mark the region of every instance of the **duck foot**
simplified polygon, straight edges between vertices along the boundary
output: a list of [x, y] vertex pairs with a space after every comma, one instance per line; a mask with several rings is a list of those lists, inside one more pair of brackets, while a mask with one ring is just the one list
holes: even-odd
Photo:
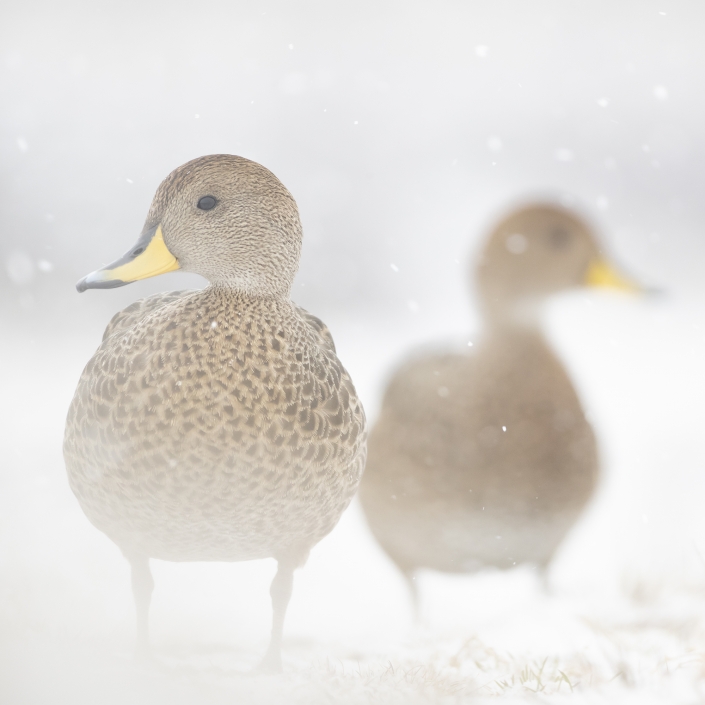
[[135, 646], [134, 653], [134, 662], [141, 664], [146, 664], [153, 663], [155, 659], [149, 643], [144, 641], [138, 640]]
[[260, 663], [253, 669], [252, 674], [255, 675], [273, 675], [283, 673], [283, 668], [280, 652], [268, 651]]

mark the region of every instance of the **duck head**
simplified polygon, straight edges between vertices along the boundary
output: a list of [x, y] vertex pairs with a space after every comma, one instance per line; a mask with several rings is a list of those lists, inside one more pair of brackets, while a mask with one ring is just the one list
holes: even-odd
[[540, 304], [550, 295], [566, 290], [583, 286], [605, 287], [632, 292], [641, 291], [641, 287], [620, 273], [605, 257], [590, 226], [575, 214], [559, 206], [548, 204], [527, 205], [512, 212], [495, 227], [482, 252], [477, 268], [476, 282], [484, 311], [489, 320], [499, 322], [534, 322]]
[[159, 186], [153, 200], [141, 235], [137, 242], [125, 255], [109, 265], [86, 276], [76, 285], [79, 292], [92, 288], [111, 288], [178, 269], [202, 275], [214, 285], [240, 290], [253, 295], [288, 296], [298, 266], [302, 240], [302, 231], [296, 203], [290, 193], [272, 173], [257, 163], [232, 155], [210, 155], [193, 160], [175, 169]]

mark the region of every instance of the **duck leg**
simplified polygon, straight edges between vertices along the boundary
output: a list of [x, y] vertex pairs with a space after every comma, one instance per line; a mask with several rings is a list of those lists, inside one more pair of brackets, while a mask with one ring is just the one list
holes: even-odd
[[293, 574], [296, 567], [298, 567], [299, 561], [288, 556], [278, 560], [277, 572], [271, 584], [270, 593], [272, 601], [273, 617], [270, 643], [266, 653], [256, 670], [265, 673], [277, 673], [282, 672], [281, 647], [284, 619], [293, 588]]
[[544, 596], [549, 597], [555, 596], [555, 592], [549, 575], [549, 563], [538, 566], [538, 577]]
[[142, 555], [126, 555], [131, 567], [131, 579], [136, 611], [136, 657], [143, 657], [148, 656], [150, 652], [149, 631], [149, 610], [154, 584], [149, 563], [149, 557]]
[[412, 609], [414, 622], [417, 626], [421, 624], [421, 606], [420, 593], [416, 574], [414, 569], [402, 569], [402, 573], [407, 583], [409, 590], [412, 603]]

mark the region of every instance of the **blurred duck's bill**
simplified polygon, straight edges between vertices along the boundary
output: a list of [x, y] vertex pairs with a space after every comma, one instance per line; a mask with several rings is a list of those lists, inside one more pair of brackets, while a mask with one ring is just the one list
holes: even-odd
[[177, 258], [169, 250], [164, 242], [160, 224], [143, 234], [133, 248], [122, 257], [109, 265], [93, 272], [82, 279], [77, 283], [76, 288], [80, 292], [90, 289], [103, 289], [119, 287], [137, 280], [148, 278], [179, 269]]
[[584, 281], [586, 286], [615, 289], [632, 293], [642, 293], [645, 288], [623, 275], [606, 260], [602, 258], [596, 258], [589, 265]]

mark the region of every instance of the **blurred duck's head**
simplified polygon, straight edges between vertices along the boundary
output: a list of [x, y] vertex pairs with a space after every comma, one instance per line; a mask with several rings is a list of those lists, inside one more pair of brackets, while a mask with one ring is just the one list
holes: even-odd
[[476, 272], [476, 284], [485, 315], [492, 320], [515, 322], [533, 319], [533, 314], [548, 296], [563, 291], [584, 286], [604, 287], [633, 292], [639, 291], [640, 287], [618, 272], [604, 256], [590, 226], [573, 213], [558, 206], [547, 204], [534, 204], [513, 211], [495, 227], [480, 256]]

